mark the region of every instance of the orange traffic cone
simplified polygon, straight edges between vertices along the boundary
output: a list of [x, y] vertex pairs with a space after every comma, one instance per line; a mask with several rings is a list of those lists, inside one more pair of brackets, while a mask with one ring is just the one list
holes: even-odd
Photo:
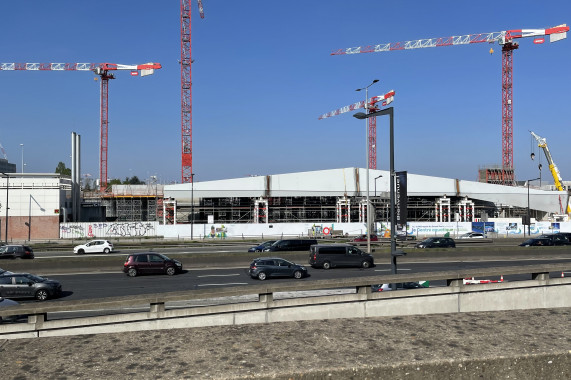
[[501, 275], [500, 280], [500, 282], [503, 282], [504, 280], [503, 275]]
[[562, 278], [566, 277], [564, 276], [564, 272], [561, 272], [561, 278]]

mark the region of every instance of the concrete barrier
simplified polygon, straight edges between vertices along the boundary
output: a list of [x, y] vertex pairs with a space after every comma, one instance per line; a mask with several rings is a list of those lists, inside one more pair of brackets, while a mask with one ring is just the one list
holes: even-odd
[[[560, 273], [571, 269], [571, 263], [542, 265], [490, 268], [460, 272], [451, 271], [368, 277], [275, 284], [265, 283], [260, 285], [165, 293], [125, 297], [114, 297], [98, 299], [27, 304], [0, 310], [0, 316], [17, 315], [28, 315], [28, 323], [20, 323], [0, 325], [0, 338], [8, 339], [149, 330], [264, 323], [321, 319], [360, 318], [387, 316], [546, 308], [571, 307], [571, 278], [549, 277], [549, 273]], [[444, 281], [448, 286], [373, 293], [370, 285], [421, 281]], [[471, 285], [464, 285], [462, 279], [469, 277], [495, 277], [528, 274], [529, 280]], [[88, 311], [106, 315], [49, 320], [50, 313]], [[195, 307], [176, 307], [174, 303], [189, 300], [213, 300], [210, 305]], [[331, 289], [353, 289], [351, 293], [337, 294], [327, 294]], [[129, 312], [124, 308], [138, 308], [143, 311]], [[279, 296], [285, 292], [289, 293], [289, 297]], [[244, 300], [244, 296], [254, 296], [249, 300]]]

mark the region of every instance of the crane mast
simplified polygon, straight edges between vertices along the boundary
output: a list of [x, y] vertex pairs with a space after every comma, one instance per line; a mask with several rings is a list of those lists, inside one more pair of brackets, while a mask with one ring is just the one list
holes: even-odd
[[510, 185], [515, 184], [513, 158], [513, 52], [520, 46], [513, 41], [520, 38], [534, 37], [534, 43], [539, 44], [545, 42], [544, 36], [550, 36], [550, 42], [555, 42], [565, 38], [569, 28], [564, 24], [555, 27], [542, 29], [517, 29], [498, 32], [474, 34], [459, 36], [414, 40], [410, 41], [362, 46], [352, 48], [335, 50], [330, 55], [342, 55], [364, 53], [371, 53], [434, 47], [475, 44], [480, 43], [497, 43], [502, 45], [502, 160], [501, 184]]
[[[192, 87], [191, 66], [192, 62], [191, 47], [191, 0], [181, 0], [180, 5], [181, 17], [180, 21], [181, 25], [181, 57], [180, 61], [181, 67], [181, 125], [182, 149], [181, 153], [182, 175], [182, 183], [189, 183], [193, 181], [192, 157]], [[204, 13], [202, 0], [197, 0], [201, 19], [204, 18]]]

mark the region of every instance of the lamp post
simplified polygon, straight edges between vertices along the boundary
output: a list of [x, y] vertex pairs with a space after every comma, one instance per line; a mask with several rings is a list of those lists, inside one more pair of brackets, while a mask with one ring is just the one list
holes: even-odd
[[[528, 236], [530, 236], [530, 226], [531, 222], [530, 215], [530, 193], [529, 189], [530, 189], [529, 185], [530, 181], [540, 180], [541, 178], [540, 177], [536, 178], [527, 180], [527, 218], [528, 232]], [[525, 225], [524, 227], [524, 238], [525, 236]]]
[[[369, 122], [370, 121], [366, 120], [366, 157], [367, 163], [366, 186], [366, 208], [367, 240], [367, 252], [370, 253], [371, 251], [370, 234], [371, 234], [370, 211], [369, 181], [369, 171], [370, 167], [369, 158], [369, 138], [370, 140], [369, 131]], [[360, 91], [365, 90], [365, 99], [364, 106], [365, 110], [368, 110], [368, 88], [379, 81], [378, 79], [374, 79], [368, 86], [361, 88], [355, 90]]]
[[194, 200], [193, 193], [194, 175], [196, 174], [192, 173], [191, 174], [191, 240], [193, 240], [193, 234], [194, 214]]
[[22, 143], [20, 144], [21, 148], [21, 172], [24, 173], [24, 144]]
[[[393, 107], [389, 107], [369, 114], [362, 113], [360, 112], [353, 115], [356, 118], [360, 119], [385, 115], [390, 115], [390, 216], [391, 232], [390, 236], [391, 240], [391, 274], [397, 274], [397, 256], [402, 256], [407, 254], [405, 252], [396, 250], [396, 226], [395, 203], [395, 181], [394, 158], [394, 112]], [[396, 290], [396, 284], [391, 284], [391, 289]]]
[[8, 219], [9, 201], [8, 203], [9, 197], [9, 176], [6, 172], [1, 174], [6, 178], [6, 202], [5, 207], [6, 211], [5, 216], [5, 243], [8, 244]]

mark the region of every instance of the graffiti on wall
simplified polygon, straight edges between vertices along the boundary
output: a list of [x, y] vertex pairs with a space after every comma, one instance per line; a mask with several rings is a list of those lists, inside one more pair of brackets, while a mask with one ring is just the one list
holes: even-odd
[[116, 222], [112, 223], [64, 223], [60, 224], [60, 238], [92, 238], [115, 237], [153, 237], [157, 235], [156, 233], [158, 222]]

